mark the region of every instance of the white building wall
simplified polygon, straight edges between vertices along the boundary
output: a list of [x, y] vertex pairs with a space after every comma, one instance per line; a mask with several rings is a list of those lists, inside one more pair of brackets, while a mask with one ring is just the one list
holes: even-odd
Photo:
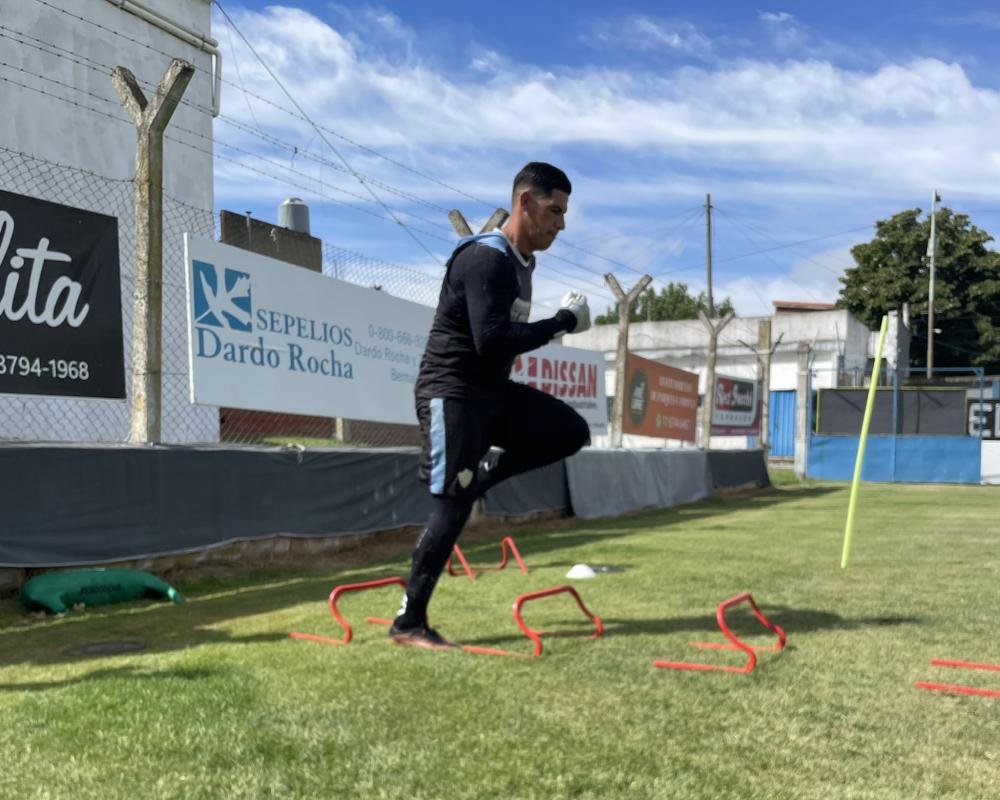
[[[197, 68], [168, 127], [164, 150], [164, 294], [163, 313], [162, 440], [168, 442], [206, 442], [218, 440], [218, 409], [192, 406], [188, 401], [186, 317], [181, 236], [186, 229], [204, 236], [213, 236], [212, 56], [105, 0], [19, 0], [3, 3], [3, 34], [0, 38], [0, 60], [11, 67], [0, 66], [4, 78], [4, 114], [0, 116], [0, 158], [4, 167], [0, 187], [12, 192], [119, 217], [119, 242], [127, 386], [130, 378], [134, 220], [121, 212], [130, 209], [137, 136], [111, 82], [110, 71], [119, 64], [131, 70], [149, 98], [173, 57], [182, 58]], [[0, 439], [67, 441], [126, 441], [129, 428], [128, 401], [65, 399], [0, 395]], [[143, 0], [143, 5], [208, 37], [210, 33], [210, 0]]]

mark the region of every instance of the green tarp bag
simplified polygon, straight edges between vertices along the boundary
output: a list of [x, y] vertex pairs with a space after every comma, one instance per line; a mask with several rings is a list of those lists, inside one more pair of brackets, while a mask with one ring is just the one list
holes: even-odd
[[29, 611], [44, 609], [54, 614], [63, 613], [75, 605], [96, 606], [149, 597], [166, 597], [175, 603], [183, 603], [183, 598], [173, 587], [150, 573], [127, 569], [91, 569], [46, 573], [32, 578], [25, 583], [20, 594], [20, 602]]

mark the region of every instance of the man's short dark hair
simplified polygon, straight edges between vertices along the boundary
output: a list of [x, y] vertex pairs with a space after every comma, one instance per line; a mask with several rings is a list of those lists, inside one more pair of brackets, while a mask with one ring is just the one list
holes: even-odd
[[515, 177], [513, 184], [513, 198], [526, 188], [538, 197], [549, 197], [553, 191], [561, 191], [571, 195], [572, 187], [570, 181], [564, 172], [553, 165], [543, 162], [530, 162], [523, 167]]

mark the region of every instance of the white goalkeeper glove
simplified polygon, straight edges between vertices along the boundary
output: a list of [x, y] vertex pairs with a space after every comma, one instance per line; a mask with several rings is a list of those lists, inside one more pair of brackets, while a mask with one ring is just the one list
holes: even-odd
[[567, 332], [574, 334], [583, 332], [590, 328], [591, 324], [590, 319], [590, 312], [586, 296], [579, 292], [571, 291], [564, 296], [561, 303], [561, 309], [565, 309], [573, 314], [576, 320], [575, 326]]

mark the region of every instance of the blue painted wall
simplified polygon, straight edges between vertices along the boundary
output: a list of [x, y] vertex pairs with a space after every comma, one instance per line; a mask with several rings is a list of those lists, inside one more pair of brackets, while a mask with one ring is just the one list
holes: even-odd
[[[951, 483], [980, 483], [980, 439], [967, 436], [916, 436], [898, 437], [869, 435], [867, 443], [865, 459], [862, 471], [862, 480], [878, 482]], [[859, 440], [857, 436], [814, 436], [810, 436], [807, 473], [809, 477], [838, 480], [852, 480], [853, 476]]]

